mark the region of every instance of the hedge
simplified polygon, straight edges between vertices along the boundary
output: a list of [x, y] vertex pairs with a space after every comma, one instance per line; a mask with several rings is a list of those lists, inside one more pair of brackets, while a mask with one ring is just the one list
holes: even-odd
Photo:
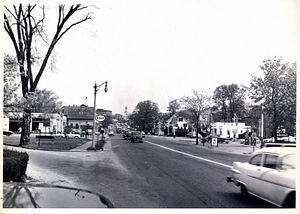
[[16, 182], [24, 182], [25, 180], [27, 165], [29, 159], [29, 155], [28, 154], [24, 152], [20, 152], [12, 150], [4, 149], [3, 152], [3, 182], [11, 182], [9, 181]]

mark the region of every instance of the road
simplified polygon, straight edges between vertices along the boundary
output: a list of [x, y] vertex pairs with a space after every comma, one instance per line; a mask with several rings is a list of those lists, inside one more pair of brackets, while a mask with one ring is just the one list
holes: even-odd
[[104, 195], [111, 200], [115, 207], [122, 208], [257, 208], [274, 207], [268, 203], [258, 199], [252, 198], [245, 200], [240, 196], [239, 188], [232, 183], [226, 183], [226, 176], [230, 176], [230, 168], [233, 161], [247, 161], [249, 157], [244, 155], [230, 154], [205, 148], [200, 145], [193, 145], [184, 141], [175, 141], [169, 138], [162, 139], [154, 136], [146, 136], [143, 143], [132, 143], [128, 140], [123, 140], [120, 134], [107, 139], [107, 144], [103, 151], [93, 152], [31, 152], [30, 156], [29, 165], [33, 165], [37, 166], [41, 169], [48, 170], [68, 179], [73, 185], [98, 192]]

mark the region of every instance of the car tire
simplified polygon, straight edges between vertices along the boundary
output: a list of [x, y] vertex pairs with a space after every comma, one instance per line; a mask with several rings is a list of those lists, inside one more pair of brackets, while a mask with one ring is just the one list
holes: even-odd
[[296, 203], [295, 192], [293, 192], [289, 194], [285, 200], [284, 204], [283, 205], [284, 208], [295, 208], [296, 205], [294, 204]]

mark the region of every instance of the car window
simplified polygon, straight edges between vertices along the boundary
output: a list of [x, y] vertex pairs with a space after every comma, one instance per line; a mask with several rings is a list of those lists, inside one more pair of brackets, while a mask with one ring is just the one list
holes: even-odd
[[262, 157], [262, 154], [259, 154], [254, 156], [249, 160], [249, 164], [253, 165], [260, 166], [261, 161]]
[[295, 154], [291, 154], [289, 155], [285, 155], [287, 156], [283, 157], [279, 164], [279, 168], [282, 169], [295, 169], [296, 167], [296, 156]]
[[266, 154], [265, 160], [263, 166], [268, 168], [275, 169], [276, 169], [276, 165], [278, 157], [277, 155]]

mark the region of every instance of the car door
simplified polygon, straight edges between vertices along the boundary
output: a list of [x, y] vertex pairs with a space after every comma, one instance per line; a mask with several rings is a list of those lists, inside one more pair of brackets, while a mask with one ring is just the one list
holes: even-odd
[[274, 154], [265, 154], [262, 161], [262, 165], [257, 174], [257, 184], [259, 187], [257, 190], [256, 194], [261, 197], [265, 199], [269, 200], [273, 202], [277, 200], [274, 199], [277, 197], [276, 187], [278, 184], [278, 175], [277, 164], [278, 156]]
[[245, 179], [244, 182], [246, 184], [247, 188], [250, 193], [256, 194], [258, 193], [260, 188], [261, 188], [261, 182], [259, 179], [262, 170], [262, 166], [261, 166], [263, 158], [263, 154], [257, 154], [250, 159], [247, 165], [244, 170], [246, 175], [244, 179]]

